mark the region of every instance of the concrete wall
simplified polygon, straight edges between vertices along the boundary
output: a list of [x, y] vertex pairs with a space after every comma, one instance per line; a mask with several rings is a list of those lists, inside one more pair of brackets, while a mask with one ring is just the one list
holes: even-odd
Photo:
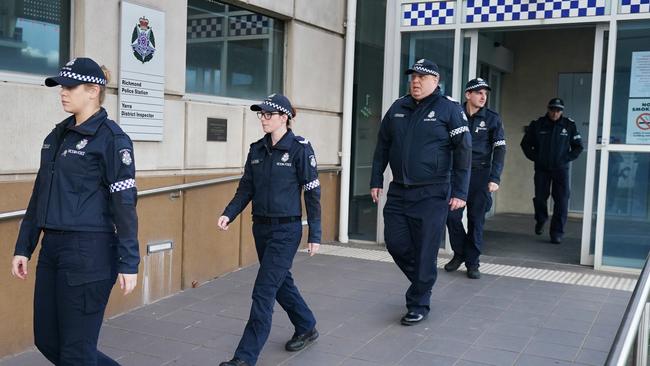
[[[166, 68], [164, 136], [161, 142], [135, 142], [137, 186], [141, 190], [241, 173], [249, 144], [262, 137], [261, 127], [254, 113], [249, 110], [250, 100], [188, 95], [185, 91], [187, 0], [138, 0], [134, 1], [166, 12]], [[166, 194], [142, 197], [137, 205], [140, 222], [139, 235], [142, 259], [138, 286], [134, 294], [124, 298], [117, 290], [112, 295], [107, 312], [111, 316], [156, 300], [257, 261], [251, 230], [250, 208], [246, 209], [226, 233], [216, 231], [216, 217], [234, 194], [236, 182], [186, 191], [176, 198]], [[263, 13], [285, 21], [284, 91], [299, 111], [293, 124], [295, 132], [311, 140], [320, 165], [340, 165], [340, 160], [345, 0], [248, 0], [230, 2], [238, 6]], [[0, 212], [24, 209], [27, 205], [39, 159], [40, 145], [55, 124], [68, 117], [60, 108], [58, 88], [47, 88], [39, 84], [47, 75], [23, 77], [0, 70], [0, 110], [4, 111], [0, 123], [4, 132], [0, 137]], [[88, 56], [107, 66], [113, 73], [104, 107], [113, 119], [117, 114], [117, 103], [119, 0], [71, 0], [73, 9], [71, 57]], [[0, 283], [0, 320], [4, 326], [0, 332], [0, 357], [23, 350], [32, 344], [32, 325], [33, 275], [38, 253], [30, 262], [30, 280], [23, 282], [13, 279], [8, 273], [20, 221], [16, 219], [0, 221], [0, 267], [6, 269]], [[323, 241], [333, 240], [337, 236], [339, 180], [337, 173], [323, 173], [320, 177], [322, 189]], [[208, 117], [228, 119], [227, 142], [206, 142], [206, 121]], [[173, 240], [173, 251], [147, 255], [146, 244]]]
[[523, 128], [533, 120], [546, 113], [546, 103], [558, 93], [558, 73], [581, 72], [591, 72], [593, 59], [594, 28], [569, 28], [569, 29], [513, 31], [505, 33], [503, 45], [514, 53], [514, 68], [512, 73], [503, 75], [501, 97], [501, 112], [508, 145], [507, 156], [500, 189], [495, 196], [495, 210], [500, 213], [533, 213], [532, 198], [534, 194], [533, 177], [533, 163], [525, 158], [519, 144], [523, 135]]

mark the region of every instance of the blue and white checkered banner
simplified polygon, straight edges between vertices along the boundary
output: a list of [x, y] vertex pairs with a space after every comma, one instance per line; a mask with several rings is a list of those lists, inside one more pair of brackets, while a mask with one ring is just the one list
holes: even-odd
[[219, 38], [224, 36], [223, 23], [224, 18], [220, 16], [214, 17], [187, 18], [187, 40], [191, 43], [196, 40], [207, 40]]
[[606, 15], [606, 0], [467, 0], [466, 4], [465, 23], [493, 22], [517, 20], [526, 20], [543, 19], [599, 16]]
[[619, 12], [625, 14], [646, 13], [650, 12], [650, 0], [621, 0]]
[[272, 27], [271, 18], [262, 15], [254, 14], [248, 14], [250, 15], [232, 16], [229, 19], [230, 28], [229, 33], [230, 36], [239, 36], [262, 35], [269, 34], [270, 27]]
[[455, 1], [431, 1], [427, 2], [406, 4], [402, 4], [402, 26], [414, 26], [437, 25], [452, 24], [454, 21]]

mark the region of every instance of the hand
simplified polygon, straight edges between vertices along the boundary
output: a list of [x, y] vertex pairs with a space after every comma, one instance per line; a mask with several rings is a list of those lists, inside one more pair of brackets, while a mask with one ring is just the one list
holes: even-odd
[[371, 188], [370, 193], [374, 204], [379, 202], [379, 198], [382, 194], [383, 191], [382, 188]]
[[137, 284], [137, 274], [127, 274], [121, 273], [119, 274], [118, 275], [118, 280], [120, 287], [124, 292], [125, 296], [132, 292], [136, 286]]
[[458, 198], [451, 198], [450, 203], [449, 201], [450, 210], [454, 211], [455, 210], [465, 207], [466, 203], [465, 201]]
[[25, 256], [17, 255], [12, 258], [12, 268], [11, 272], [13, 276], [17, 277], [23, 280], [27, 279], [27, 268], [28, 258]]
[[224, 231], [228, 230], [230, 219], [226, 216], [223, 216], [219, 217], [217, 225], [219, 229]]
[[489, 182], [488, 185], [488, 191], [491, 193], [497, 191], [499, 189], [499, 185], [498, 184], [493, 182]]
[[308, 243], [308, 253], [310, 253], [310, 256], [314, 256], [318, 251], [320, 247], [320, 244], [318, 243]]

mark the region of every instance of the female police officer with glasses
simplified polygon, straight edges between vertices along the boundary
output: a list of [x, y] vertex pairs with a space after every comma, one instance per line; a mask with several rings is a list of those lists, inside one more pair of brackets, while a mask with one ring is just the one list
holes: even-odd
[[61, 85], [60, 96], [64, 111], [73, 114], [57, 125], [44, 141], [41, 152], [41, 161], [33, 191], [18, 237], [12, 262], [12, 274], [22, 279], [28, 277], [27, 263], [36, 247], [40, 234], [44, 231], [36, 272], [34, 303], [34, 331], [35, 345], [49, 361], [57, 365], [119, 365], [115, 361], [97, 350], [97, 340], [105, 309], [112, 288], [117, 278], [125, 295], [131, 292], [136, 285], [139, 260], [137, 232], [135, 173], [132, 142], [101, 106], [109, 73], [89, 58], [78, 58], [70, 61], [61, 69], [59, 75], [45, 80], [47, 87]]
[[257, 111], [265, 136], [250, 146], [244, 172], [235, 195], [218, 220], [218, 227], [224, 231], [252, 199], [253, 231], [260, 266], [254, 286], [252, 297], [253, 301], [250, 316], [232, 361], [221, 362], [220, 366], [254, 366], [270, 332], [275, 299], [288, 314], [289, 318], [295, 327], [295, 333], [285, 346], [286, 351], [299, 351], [318, 337], [315, 318], [294, 284], [290, 269], [302, 235], [300, 195], [303, 190], [309, 225], [308, 247], [312, 256], [318, 251], [321, 235], [320, 212], [320, 188], [314, 152], [308, 141], [301, 137], [294, 135], [290, 128], [290, 123], [296, 113], [287, 97], [279, 94], [273, 94], [259, 104], [253, 105], [249, 109]]

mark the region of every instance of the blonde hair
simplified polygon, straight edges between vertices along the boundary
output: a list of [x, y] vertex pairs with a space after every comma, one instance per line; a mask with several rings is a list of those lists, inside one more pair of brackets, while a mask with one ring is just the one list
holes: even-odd
[[106, 84], [104, 85], [99, 85], [100, 89], [99, 98], [99, 104], [102, 105], [105, 99], [106, 90], [106, 86], [110, 81], [111, 77], [111, 73], [109, 69], [104, 65], [101, 65], [100, 67], [104, 75], [105, 81], [106, 79]]

